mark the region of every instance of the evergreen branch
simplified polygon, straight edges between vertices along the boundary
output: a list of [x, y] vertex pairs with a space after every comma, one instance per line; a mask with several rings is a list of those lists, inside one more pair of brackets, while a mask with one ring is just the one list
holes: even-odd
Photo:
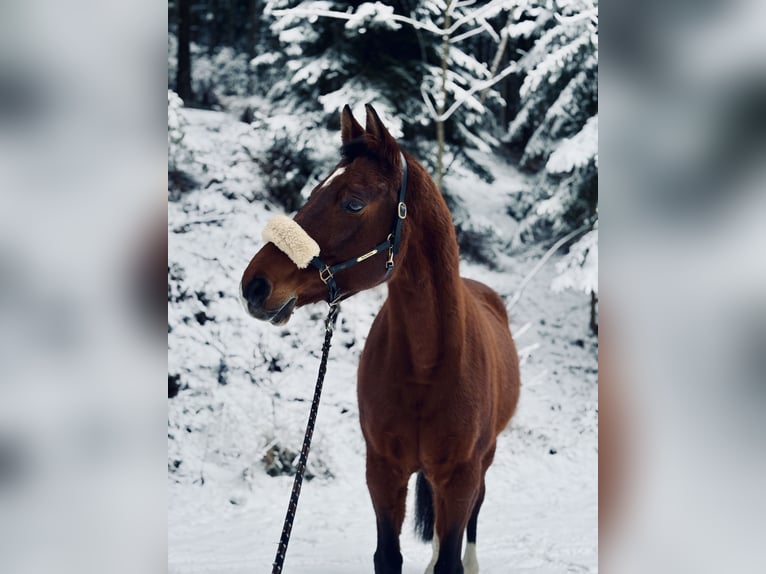
[[459, 29], [459, 28], [468, 23], [478, 19], [488, 12], [495, 9], [495, 8], [504, 4], [506, 0], [492, 0], [483, 7], [465, 15], [457, 20], [443, 31], [449, 36], [450, 36]]
[[499, 37], [495, 31], [488, 24], [484, 19], [481, 24], [477, 27], [473, 29], [458, 35], [449, 39], [450, 43], [455, 44], [473, 36], [486, 32], [490, 34], [495, 41], [499, 41]]
[[[271, 13], [276, 16], [292, 16], [323, 17], [339, 19], [348, 21], [355, 18], [355, 14], [351, 13], [328, 10], [295, 7], [297, 8], [273, 10]], [[388, 16], [390, 20], [407, 24], [417, 29], [425, 30], [437, 35], [442, 35], [443, 31], [431, 22], [421, 22], [412, 18], [396, 14]]]
[[[494, 77], [500, 64], [508, 42], [509, 36], [509, 30], [511, 23], [511, 16], [509, 16], [508, 20], [501, 31], [501, 39], [490, 69], [490, 77]], [[482, 91], [480, 97], [480, 103], [484, 104], [490, 87], [485, 87]]]
[[[449, 27], [440, 28], [430, 21], [422, 22], [410, 17], [394, 14], [387, 16], [389, 20], [410, 25], [416, 29], [426, 30], [436, 35], [450, 37], [461, 27], [466, 24], [483, 18], [484, 14], [502, 5], [506, 0], [493, 0], [484, 6], [457, 19]], [[330, 10], [295, 7], [295, 8], [272, 10], [271, 14], [275, 16], [309, 16], [333, 18], [349, 21], [355, 18], [355, 14]], [[446, 8], [451, 12], [451, 7]]]
[[496, 76], [493, 78], [477, 84], [471, 89], [466, 91], [464, 95], [456, 100], [449, 109], [438, 117], [436, 119], [440, 121], [445, 121], [464, 103], [475, 93], [482, 90], [487, 89], [512, 73], [517, 72], [517, 66], [515, 62], [513, 62]]
[[561, 24], [570, 24], [577, 23], [583, 20], [589, 20], [592, 25], [596, 27], [598, 26], [598, 8], [593, 8], [568, 16], [566, 16], [559, 13], [554, 14], [555, 19]]
[[428, 110], [429, 114], [432, 118], [432, 119], [437, 120], [439, 115], [434, 107], [428, 94], [425, 89], [425, 81], [420, 86], [421, 96]]

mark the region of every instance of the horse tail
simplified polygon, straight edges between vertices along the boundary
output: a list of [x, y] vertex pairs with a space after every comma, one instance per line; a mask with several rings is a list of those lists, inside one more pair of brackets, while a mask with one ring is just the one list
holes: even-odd
[[427, 542], [433, 540], [434, 524], [434, 516], [433, 497], [431, 487], [421, 471], [420, 470], [417, 475], [415, 502], [415, 533], [420, 536], [422, 540]]

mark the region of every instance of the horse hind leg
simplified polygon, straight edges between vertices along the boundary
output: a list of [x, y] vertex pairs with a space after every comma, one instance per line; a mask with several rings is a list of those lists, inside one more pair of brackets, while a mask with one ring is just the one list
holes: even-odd
[[367, 463], [367, 482], [376, 516], [377, 532], [377, 544], [374, 556], [374, 568], [375, 574], [401, 574], [402, 568], [402, 557], [400, 549], [399, 537], [405, 513], [405, 506], [407, 490], [407, 476], [396, 468], [389, 460], [372, 453], [368, 446]]

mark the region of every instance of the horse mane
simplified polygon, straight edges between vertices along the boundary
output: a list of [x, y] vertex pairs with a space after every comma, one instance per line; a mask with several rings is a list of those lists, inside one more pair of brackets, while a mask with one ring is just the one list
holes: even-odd
[[367, 157], [374, 158], [375, 156], [367, 140], [364, 136], [360, 136], [349, 141], [343, 144], [340, 151], [342, 159], [346, 162], [350, 162], [359, 157]]

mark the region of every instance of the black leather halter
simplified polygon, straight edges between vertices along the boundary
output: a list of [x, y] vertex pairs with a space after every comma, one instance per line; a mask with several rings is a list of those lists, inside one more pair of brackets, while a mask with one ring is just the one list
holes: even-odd
[[338, 272], [349, 268], [388, 249], [388, 258], [386, 262], [386, 272], [384, 280], [389, 278], [394, 266], [394, 258], [399, 252], [403, 223], [407, 215], [407, 209], [405, 201], [408, 167], [404, 156], [400, 151], [400, 157], [402, 169], [402, 179], [399, 191], [397, 209], [392, 231], [385, 240], [377, 245], [371, 250], [357, 257], [329, 266], [318, 257], [314, 257], [311, 261], [312, 265], [319, 270], [321, 280], [327, 285], [329, 293], [329, 305], [335, 305], [342, 297], [334, 277]]

